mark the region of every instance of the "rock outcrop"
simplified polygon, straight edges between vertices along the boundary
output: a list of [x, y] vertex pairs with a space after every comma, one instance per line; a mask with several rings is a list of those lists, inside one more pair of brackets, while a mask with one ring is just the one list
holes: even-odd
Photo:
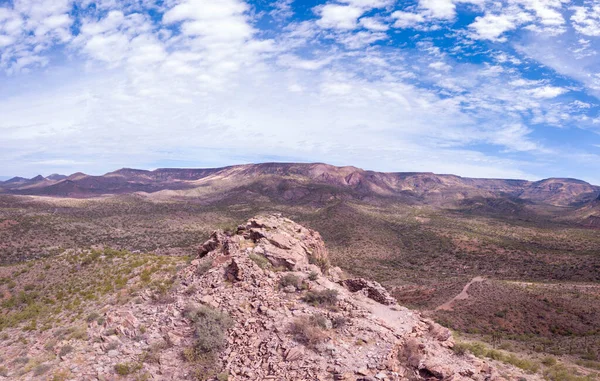
[[[88, 356], [64, 355], [63, 364], [79, 380], [116, 380], [116, 364], [127, 364], [132, 373], [118, 379], [187, 380], [202, 376], [212, 379], [244, 380], [463, 380], [537, 379], [512, 368], [503, 369], [502, 376], [494, 367], [468, 354], [458, 355], [451, 350], [455, 343], [447, 329], [398, 304], [380, 284], [363, 279], [338, 280], [341, 270], [329, 267], [326, 248], [319, 234], [277, 214], [253, 218], [231, 235], [216, 231], [199, 251], [198, 257], [178, 273], [175, 285], [159, 302], [147, 291], [141, 293], [137, 301], [110, 307], [101, 326], [95, 321], [88, 326], [89, 341], [76, 349]], [[186, 354], [197, 344], [198, 332], [188, 311], [203, 307], [226, 315], [228, 321], [222, 345], [214, 360], [215, 376], [199, 373]]]

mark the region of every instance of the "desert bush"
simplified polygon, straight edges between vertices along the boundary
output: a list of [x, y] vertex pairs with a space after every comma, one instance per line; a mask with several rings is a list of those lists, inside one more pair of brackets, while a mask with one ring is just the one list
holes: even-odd
[[90, 323], [93, 321], [97, 321], [98, 318], [100, 318], [100, 314], [96, 312], [93, 312], [89, 314], [86, 319], [87, 322]]
[[265, 257], [257, 254], [251, 253], [250, 255], [249, 253], [249, 258], [254, 262], [262, 269], [271, 269], [272, 265], [269, 260]]
[[196, 342], [194, 346], [195, 350], [201, 353], [205, 353], [218, 352], [223, 349], [226, 343], [226, 339], [225, 335], [227, 330], [232, 326], [232, 320], [226, 314], [206, 306], [200, 306], [198, 307], [188, 307], [185, 312], [185, 316], [192, 321], [195, 329]]
[[307, 303], [316, 306], [324, 305], [328, 306], [332, 306], [336, 304], [338, 298], [338, 294], [337, 290], [326, 289], [321, 291], [309, 291], [304, 295], [303, 300]]
[[576, 363], [578, 365], [588, 368], [600, 371], [600, 362], [588, 360], [577, 360]]
[[279, 283], [281, 288], [284, 288], [288, 286], [292, 286], [296, 288], [297, 290], [301, 289], [302, 285], [302, 279], [294, 274], [290, 274], [288, 273], [281, 277]]
[[452, 348], [452, 349], [457, 355], [461, 356], [465, 355], [468, 351], [469, 347], [468, 344], [461, 342], [457, 343], [455, 343], [455, 344]]
[[141, 364], [125, 363], [119, 363], [114, 365], [115, 372], [119, 375], [124, 376], [129, 375], [136, 372], [141, 369]]
[[59, 356], [64, 356], [72, 352], [74, 348], [70, 345], [66, 345], [62, 347], [61, 348], [59, 352]]
[[537, 372], [539, 369], [539, 363], [523, 358], [518, 357], [514, 354], [510, 354], [498, 360], [515, 366], [528, 372], [533, 373]]
[[465, 354], [467, 351], [478, 357], [483, 357], [487, 353], [487, 349], [484, 344], [478, 342], [470, 343], [462, 342], [457, 344], [456, 342], [454, 350], [457, 354]]
[[88, 335], [87, 334], [87, 328], [83, 326], [79, 326], [81, 327], [75, 327], [69, 336], [69, 339], [82, 340], [83, 340], [87, 339]]
[[30, 358], [26, 356], [20, 356], [22, 357], [18, 357], [15, 359], [13, 361], [14, 364], [27, 364], [30, 360]]
[[190, 285], [184, 292], [185, 295], [189, 296], [195, 294], [197, 291], [197, 287], [194, 285]]
[[316, 265], [320, 268], [323, 273], [327, 273], [330, 267], [330, 263], [329, 262], [326, 258], [320, 257], [315, 257], [311, 255], [310, 257], [309, 255], [309, 263], [312, 264]]
[[539, 363], [523, 358], [518, 357], [514, 354], [507, 354], [501, 351], [493, 349], [488, 349], [483, 343], [477, 342], [467, 343], [463, 342], [461, 343], [456, 343], [453, 349], [456, 354], [463, 355], [467, 352], [469, 352], [476, 356], [481, 358], [485, 357], [512, 365], [531, 373], [537, 372], [539, 369]]
[[308, 276], [308, 279], [312, 281], [314, 281], [318, 279], [319, 274], [315, 271], [311, 271]]
[[543, 365], [548, 366], [553, 366], [557, 364], [557, 360], [553, 357], [549, 356], [545, 357], [541, 361]]
[[53, 374], [53, 377], [49, 380], [54, 381], [64, 381], [68, 380], [71, 376], [70, 372], [64, 369], [57, 371]]
[[51, 366], [47, 364], [41, 364], [37, 366], [36, 366], [33, 371], [34, 376], [40, 376], [44, 374], [49, 370], [50, 370]]
[[296, 318], [290, 325], [289, 328], [289, 333], [293, 335], [296, 341], [310, 347], [313, 347], [320, 343], [324, 341], [326, 337], [322, 330], [310, 317], [306, 316]]
[[325, 314], [320, 313], [316, 313], [310, 316], [310, 321], [313, 325], [318, 327], [322, 329], [328, 329], [332, 327], [332, 323], [331, 322]]
[[342, 315], [337, 315], [333, 317], [332, 322], [333, 328], [340, 329], [338, 328], [342, 328], [347, 324], [348, 320], [347, 318]]
[[44, 345], [44, 349], [48, 351], [52, 351], [57, 343], [57, 340], [55, 339], [51, 339]]
[[211, 269], [213, 265], [213, 261], [210, 259], [203, 259], [199, 264], [196, 271], [197, 275], [202, 275], [206, 273], [207, 271]]
[[588, 376], [580, 375], [575, 369], [567, 367], [561, 364], [558, 364], [544, 371], [544, 376], [546, 380], [551, 381], [591, 381], [597, 378], [593, 375], [586, 375]]
[[165, 342], [159, 342], [161, 343], [156, 343], [150, 346], [148, 350], [143, 354], [142, 358], [142, 362], [151, 363], [159, 363], [160, 359], [160, 355], [162, 351], [168, 347], [168, 344]]

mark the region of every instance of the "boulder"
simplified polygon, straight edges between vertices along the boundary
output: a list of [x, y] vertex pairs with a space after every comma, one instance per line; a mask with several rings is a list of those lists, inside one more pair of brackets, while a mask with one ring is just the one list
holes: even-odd
[[388, 305], [393, 305], [397, 304], [396, 299], [391, 296], [385, 288], [378, 283], [374, 281], [367, 280], [363, 278], [356, 278], [352, 279], [348, 279], [339, 281], [338, 283], [343, 285], [351, 292], [363, 292], [368, 298], [372, 299], [381, 304]]

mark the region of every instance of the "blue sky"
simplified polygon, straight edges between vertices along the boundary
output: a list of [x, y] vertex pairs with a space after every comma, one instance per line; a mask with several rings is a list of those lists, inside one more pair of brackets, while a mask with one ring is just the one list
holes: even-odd
[[600, 185], [600, 5], [597, 1], [541, 0], [341, 0], [335, 1], [149, 0], [0, 0], [0, 176], [82, 172], [100, 174], [122, 167], [209, 167], [251, 162], [276, 161], [323, 162], [386, 171], [428, 171], [476, 177], [528, 178], [577, 177]]

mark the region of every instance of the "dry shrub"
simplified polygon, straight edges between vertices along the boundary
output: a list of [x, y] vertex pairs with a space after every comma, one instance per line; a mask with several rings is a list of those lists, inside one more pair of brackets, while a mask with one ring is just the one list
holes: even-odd
[[421, 352], [421, 348], [419, 343], [415, 338], [411, 338], [406, 341], [400, 354], [402, 361], [403, 359], [406, 363], [408, 365], [415, 368], [419, 366], [422, 355]]
[[309, 291], [304, 295], [303, 300], [307, 303], [315, 306], [319, 306], [323, 305], [328, 306], [332, 306], [336, 304], [338, 299], [338, 294], [337, 290], [328, 289], [320, 291]]
[[290, 334], [294, 336], [295, 340], [309, 347], [313, 347], [322, 342], [327, 338], [323, 331], [310, 317], [306, 316], [302, 316], [297, 318], [290, 324], [289, 329]]
[[293, 286], [297, 290], [301, 289], [302, 285], [302, 279], [294, 274], [289, 274], [289, 273], [283, 276], [282, 276], [279, 283], [281, 288], [284, 288], [288, 286]]
[[215, 309], [203, 305], [198, 307], [188, 307], [185, 312], [185, 316], [192, 321], [195, 329], [196, 340], [195, 349], [202, 353], [218, 352], [223, 349], [226, 343], [226, 338], [225, 336], [227, 329], [231, 327], [232, 321], [229, 316]]

